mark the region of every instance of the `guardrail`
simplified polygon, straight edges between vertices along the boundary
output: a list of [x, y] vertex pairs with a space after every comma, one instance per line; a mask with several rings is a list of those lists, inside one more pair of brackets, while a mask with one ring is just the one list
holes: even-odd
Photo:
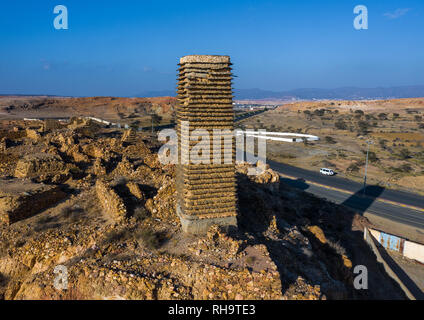
[[[236, 135], [239, 135], [244, 134], [245, 136], [274, 141], [292, 142], [296, 142], [313, 141], [317, 141], [321, 139], [317, 136], [306, 134], [293, 133], [281, 132], [264, 132], [248, 131], [250, 130], [243, 131], [240, 130], [236, 131]], [[290, 138], [283, 138], [278, 136], [292, 137]]]

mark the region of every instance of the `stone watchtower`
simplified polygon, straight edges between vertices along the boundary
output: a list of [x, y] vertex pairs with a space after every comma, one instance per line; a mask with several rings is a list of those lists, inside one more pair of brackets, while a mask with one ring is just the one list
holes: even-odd
[[[205, 233], [211, 225], [216, 224], [223, 226], [237, 226], [237, 221], [235, 167], [234, 116], [232, 101], [232, 81], [231, 64], [229, 56], [191, 55], [180, 58], [178, 94], [177, 127], [180, 155], [179, 163], [177, 167], [177, 213], [180, 218], [183, 230], [188, 233], [197, 234]], [[201, 143], [209, 149], [210, 153], [200, 153], [202, 162], [193, 162], [191, 158]], [[208, 133], [207, 139], [192, 138], [195, 131], [199, 132], [199, 129]], [[214, 135], [218, 130], [222, 133], [221, 137]], [[229, 148], [227, 143], [222, 142], [226, 139], [231, 142]], [[214, 145], [214, 140], [220, 142]], [[216, 162], [217, 158], [222, 160]]]

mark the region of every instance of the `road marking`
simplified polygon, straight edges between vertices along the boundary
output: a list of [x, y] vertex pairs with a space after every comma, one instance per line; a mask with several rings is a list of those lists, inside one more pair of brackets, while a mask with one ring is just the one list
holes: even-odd
[[[375, 200], [381, 202], [391, 204], [397, 206], [403, 207], [422, 212], [424, 212], [424, 209], [422, 208], [404, 204], [384, 199], [376, 198], [375, 199]], [[351, 194], [352, 195], [356, 193], [342, 189], [329, 186], [318, 183], [308, 180], [303, 180], [306, 182], [313, 185], [340, 192], [347, 194]], [[280, 175], [291, 179], [297, 179], [295, 180], [299, 179], [296, 177], [281, 173], [279, 173]], [[371, 197], [366, 196], [369, 198]]]

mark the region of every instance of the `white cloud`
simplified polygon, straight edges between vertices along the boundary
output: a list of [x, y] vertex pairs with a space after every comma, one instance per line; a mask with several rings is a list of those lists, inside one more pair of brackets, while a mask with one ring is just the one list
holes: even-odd
[[385, 16], [390, 19], [396, 19], [406, 14], [411, 10], [408, 8], [401, 8], [397, 9], [393, 12], [388, 12], [384, 13], [384, 17]]

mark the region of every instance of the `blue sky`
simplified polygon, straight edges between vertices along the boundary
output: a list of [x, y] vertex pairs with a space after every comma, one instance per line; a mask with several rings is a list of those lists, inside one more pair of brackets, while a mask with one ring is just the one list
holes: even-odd
[[[176, 86], [176, 70], [179, 57], [189, 54], [229, 54], [234, 65], [235, 87], [240, 89], [255, 88], [278, 91], [300, 88], [330, 88], [346, 86], [373, 87], [424, 84], [424, 0], [310, 1], [303, 0], [277, 1], [183, 1], [106, 1], [90, 0], [2, 1], [0, 5], [0, 93], [73, 95], [78, 96], [132, 96], [148, 90], [173, 90]], [[369, 13], [369, 29], [357, 31], [353, 27], [353, 7], [361, 4], [367, 6]], [[56, 30], [53, 26], [54, 15], [53, 8], [57, 5], [64, 5], [68, 8], [69, 30]]]

